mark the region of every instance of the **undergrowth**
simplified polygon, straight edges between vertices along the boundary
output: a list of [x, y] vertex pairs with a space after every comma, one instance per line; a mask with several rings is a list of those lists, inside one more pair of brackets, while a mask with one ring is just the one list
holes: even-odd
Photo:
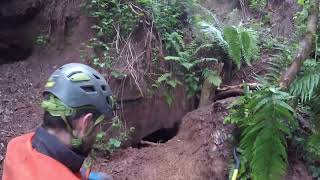
[[[92, 26], [97, 35], [87, 43], [86, 47], [94, 50], [94, 54], [89, 57], [84, 55], [83, 58], [90, 59], [93, 64], [109, 69], [116, 79], [120, 73], [113, 68], [115, 56], [119, 54], [110, 53], [114, 48], [131, 37], [135, 30], [144, 26], [142, 20], [151, 17], [151, 25], [153, 29], [159, 36], [165, 50], [165, 59], [170, 66], [168, 70], [164, 72], [161, 70], [154, 87], [159, 88], [159, 81], [163, 84], [169, 84], [169, 90], [163, 94], [166, 100], [170, 106], [173, 100], [170, 89], [174, 88], [178, 85], [182, 84], [186, 86], [189, 97], [199, 94], [203, 80], [207, 79], [215, 86], [219, 86], [222, 81], [219, 74], [213, 69], [209, 68], [210, 64], [216, 63], [220, 59], [225, 59], [224, 56], [229, 56], [239, 69], [244, 62], [249, 65], [252, 60], [256, 59], [259, 52], [256, 35], [253, 30], [240, 26], [236, 27], [232, 26], [224, 27], [220, 27], [212, 13], [204, 8], [193, 0], [184, 1], [180, 0], [147, 0], [125, 1], [117, 0], [113, 1], [101, 0], [89, 0], [84, 6], [90, 16], [96, 18], [96, 25]], [[198, 52], [204, 49], [210, 49], [218, 52], [222, 49], [225, 53], [218, 57], [209, 57], [203, 56]], [[185, 39], [188, 34], [182, 30], [189, 26], [199, 30], [200, 34], [190, 32], [194, 37], [192, 41], [186, 44]], [[201, 39], [202, 34], [207, 34], [205, 40]], [[163, 49], [155, 46], [153, 50], [155, 54], [157, 49]], [[181, 82], [173, 85], [172, 82]]]
[[297, 51], [298, 44], [297, 43], [306, 31], [306, 24], [311, 1], [298, 1], [303, 7], [301, 12], [297, 13], [295, 18], [297, 31], [292, 42], [275, 42], [268, 48], [275, 54], [269, 64], [268, 72], [264, 78], [260, 77], [261, 87], [253, 92], [249, 92], [244, 96], [238, 99], [231, 107], [231, 114], [226, 118], [226, 122], [236, 124], [240, 129], [241, 134], [238, 145], [242, 157], [243, 162], [240, 169], [240, 179], [246, 179], [249, 177], [252, 179], [282, 179], [285, 175], [288, 164], [288, 152], [290, 147], [291, 152], [298, 154], [295, 158], [305, 161], [311, 174], [315, 178], [319, 178], [320, 167], [318, 159], [320, 158], [319, 149], [320, 141], [319, 130], [319, 114], [320, 110], [318, 106], [319, 94], [319, 49], [319, 27], [316, 35], [315, 50], [303, 64], [301, 69], [298, 75], [287, 91], [279, 88], [278, 84], [282, 73], [292, 62]]
[[279, 88], [267, 85], [264, 85], [259, 91], [251, 92], [240, 98], [236, 101], [232, 107], [230, 116], [225, 119], [225, 122], [235, 124], [241, 128], [239, 147], [242, 151], [241, 152], [242, 159], [245, 159], [247, 163], [242, 163], [242, 167], [248, 165], [249, 168], [241, 167], [240, 176], [247, 176], [248, 172], [253, 179], [265, 180], [274, 179], [280, 179], [285, 173], [288, 163], [286, 150], [287, 146], [286, 138], [291, 136], [293, 129], [297, 127], [297, 122], [295, 118], [295, 110], [286, 102], [292, 98], [289, 94], [280, 90]]
[[[115, 116], [112, 121], [112, 123], [108, 130], [105, 132], [101, 132], [97, 134], [96, 138], [96, 142], [94, 146], [94, 149], [102, 152], [111, 153], [117, 150], [129, 139], [135, 128], [133, 127], [132, 127], [127, 130], [123, 123], [119, 118], [118, 116]], [[108, 137], [107, 139], [106, 135], [108, 133], [109, 133], [113, 135], [112, 137]]]

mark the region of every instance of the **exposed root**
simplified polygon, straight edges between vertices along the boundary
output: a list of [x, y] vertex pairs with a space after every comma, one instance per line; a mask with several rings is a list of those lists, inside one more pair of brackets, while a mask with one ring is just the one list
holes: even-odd
[[159, 143], [155, 143], [147, 141], [141, 140], [140, 143], [141, 145], [145, 145], [156, 146], [161, 145]]

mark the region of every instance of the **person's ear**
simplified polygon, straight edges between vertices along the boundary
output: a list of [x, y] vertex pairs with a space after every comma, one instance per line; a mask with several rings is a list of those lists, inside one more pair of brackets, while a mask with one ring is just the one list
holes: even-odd
[[82, 137], [90, 127], [92, 123], [92, 119], [93, 117], [92, 113], [89, 113], [83, 116], [77, 121], [76, 128], [75, 128], [79, 137]]

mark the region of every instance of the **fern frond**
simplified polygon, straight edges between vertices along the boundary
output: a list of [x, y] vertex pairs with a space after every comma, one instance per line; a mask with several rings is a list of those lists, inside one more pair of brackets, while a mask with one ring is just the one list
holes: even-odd
[[310, 63], [307, 62], [307, 63], [308, 64], [304, 65], [305, 70], [307, 66], [307, 70], [306, 70], [299, 75], [299, 77], [297, 77], [290, 87], [290, 93], [294, 96], [300, 97], [300, 99], [302, 102], [306, 102], [306, 101], [311, 99], [316, 92], [315, 92], [318, 87], [319, 87], [320, 73], [320, 65], [317, 64], [317, 65]]
[[[286, 103], [291, 97], [289, 94], [281, 91], [277, 88], [271, 87], [267, 88], [265, 88], [248, 95], [240, 101], [240, 109], [233, 108], [229, 117], [229, 122], [234, 121], [233, 117], [237, 117], [235, 121], [242, 129], [239, 149], [242, 149], [242, 155], [248, 160], [251, 173], [252, 179], [257, 180], [274, 180], [281, 179], [285, 172], [288, 165], [286, 147], [287, 149], [286, 136], [291, 136], [291, 131], [289, 127], [296, 127], [297, 123], [294, 117], [294, 110]], [[237, 119], [242, 117], [241, 122]]]
[[286, 67], [285, 63], [283, 62], [284, 60], [282, 56], [278, 55], [277, 55], [273, 57], [270, 62], [268, 62], [269, 67], [267, 68], [267, 72], [265, 76], [265, 79], [270, 82], [278, 82], [278, 81], [280, 77], [282, 72]]
[[318, 157], [320, 157], [320, 148], [319, 150], [320, 144], [320, 134], [318, 133], [314, 134], [312, 134], [309, 138], [307, 143], [307, 147], [308, 151]]
[[203, 75], [205, 79], [209, 81], [212, 85], [219, 87], [221, 85], [222, 81], [220, 76], [216, 71], [208, 69], [206, 69], [203, 71]]
[[225, 27], [224, 30], [224, 35], [225, 39], [228, 44], [228, 52], [230, 56], [234, 61], [234, 62], [237, 66], [239, 70], [240, 69], [241, 63], [241, 47], [239, 35], [237, 29], [234, 27]]
[[250, 36], [247, 31], [241, 31], [240, 34], [240, 36], [242, 48], [244, 58], [247, 64], [251, 65], [251, 61], [250, 63], [252, 57], [250, 56], [252, 56], [251, 51], [251, 41]]
[[217, 28], [213, 25], [207, 22], [203, 21], [202, 21], [198, 23], [198, 24], [201, 29], [199, 30], [205, 34], [209, 35], [212, 39], [215, 42], [220, 46], [224, 48], [228, 47], [227, 46], [227, 42], [224, 40], [222, 32]]
[[246, 63], [250, 65], [252, 63], [250, 62], [254, 60], [258, 57], [259, 51], [259, 49], [257, 43], [257, 38], [256, 34], [253, 30], [241, 28], [240, 31], [240, 38], [243, 55], [244, 59], [246, 62]]

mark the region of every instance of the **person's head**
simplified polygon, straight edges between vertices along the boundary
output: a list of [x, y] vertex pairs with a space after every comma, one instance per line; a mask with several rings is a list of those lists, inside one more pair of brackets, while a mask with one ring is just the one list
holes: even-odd
[[112, 93], [108, 84], [102, 75], [87, 65], [75, 63], [71, 63], [63, 66], [56, 70], [49, 78], [45, 87], [44, 98], [42, 106], [45, 110], [42, 127], [48, 130], [48, 132], [55, 135], [65, 144], [69, 146], [76, 152], [83, 155], [87, 155], [91, 149], [94, 142], [96, 133], [95, 128], [103, 119], [112, 117], [113, 113]]

